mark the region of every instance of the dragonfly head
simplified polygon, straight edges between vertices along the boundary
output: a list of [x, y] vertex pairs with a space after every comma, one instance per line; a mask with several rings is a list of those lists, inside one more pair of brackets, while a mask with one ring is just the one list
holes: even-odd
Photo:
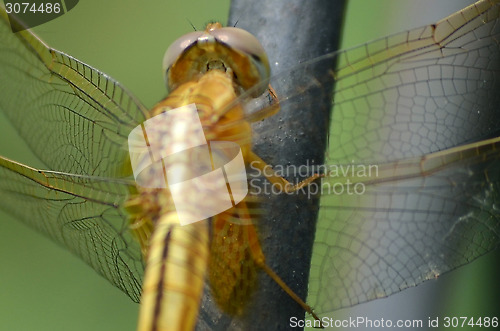
[[270, 75], [270, 66], [264, 49], [257, 39], [250, 33], [242, 29], [231, 27], [223, 27], [218, 23], [210, 23], [204, 31], [191, 32], [176, 40], [166, 51], [163, 62], [163, 68], [167, 89], [171, 91], [183, 83], [197, 79], [209, 70], [221, 70], [232, 74], [235, 84], [245, 91], [255, 86], [260, 86], [252, 90], [252, 96], [259, 96], [266, 90]]

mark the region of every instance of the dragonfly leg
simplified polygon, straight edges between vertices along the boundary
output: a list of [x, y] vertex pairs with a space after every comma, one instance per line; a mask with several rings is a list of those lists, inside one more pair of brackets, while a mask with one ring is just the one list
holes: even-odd
[[324, 328], [319, 317], [314, 313], [313, 309], [302, 300], [278, 275], [265, 263], [258, 264], [277, 284], [296, 302], [308, 313], [316, 320], [320, 322], [321, 328]]
[[277, 175], [271, 167], [257, 155], [251, 151], [248, 156], [249, 163], [254, 169], [258, 169], [266, 178], [270, 182], [278, 187], [282, 189], [282, 192], [287, 193], [291, 193], [301, 189], [311, 184], [317, 179], [326, 176], [323, 174], [315, 174], [309, 177], [294, 185], [281, 176]]
[[266, 264], [264, 255], [259, 246], [252, 245], [251, 250], [253, 258], [257, 266], [261, 268], [264, 271], [296, 302], [308, 313], [316, 320], [320, 322], [321, 328], [323, 328], [322, 322], [318, 316], [314, 313], [313, 309], [302, 300], [273, 270]]
[[250, 122], [257, 122], [264, 119], [274, 115], [280, 110], [280, 107], [277, 95], [275, 91], [271, 85], [269, 84], [268, 88], [269, 98], [269, 106], [265, 107], [262, 109], [250, 115], [245, 119], [249, 121]]

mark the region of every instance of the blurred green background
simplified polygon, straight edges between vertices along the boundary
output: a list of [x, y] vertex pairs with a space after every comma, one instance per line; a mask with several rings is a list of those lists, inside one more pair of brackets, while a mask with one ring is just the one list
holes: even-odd
[[[0, 330], [135, 330], [136, 326], [138, 306], [82, 262], [42, 236], [28, 229], [8, 215], [0, 213]], [[50, 45], [71, 55], [103, 71], [121, 82], [149, 107], [165, 95], [161, 66], [163, 54], [168, 45], [183, 34], [192, 31], [191, 23], [199, 30], [209, 21], [227, 22], [229, 1], [187, 0], [151, 0], [147, 2], [128, 0], [82, 0], [73, 10], [54, 21], [35, 28], [36, 32]], [[349, 3], [343, 49], [390, 33], [430, 23], [461, 8], [462, 4], [453, 3], [443, 15], [425, 8], [421, 2], [404, 1], [410, 8], [395, 8], [401, 1], [392, 0], [376, 1], [354, 0]], [[439, 304], [447, 316], [457, 316], [483, 312], [494, 303], [487, 303], [486, 296], [496, 274], [490, 267], [499, 263], [497, 253], [450, 274], [441, 277], [437, 283], [443, 283], [445, 292], [435, 293], [436, 298], [448, 299]], [[0, 116], [0, 154], [34, 166], [38, 165], [4, 118]], [[411, 311], [420, 300], [419, 290], [427, 284], [412, 290], [402, 292], [404, 302], [409, 305], [401, 308]], [[390, 300], [399, 295], [371, 303], [380, 307], [390, 307]], [[345, 310], [332, 315], [336, 316], [357, 316], [362, 312]], [[426, 12], [423, 22], [414, 20], [421, 17]], [[472, 292], [472, 296], [462, 296], [467, 291]], [[481, 284], [486, 291], [481, 292]]]

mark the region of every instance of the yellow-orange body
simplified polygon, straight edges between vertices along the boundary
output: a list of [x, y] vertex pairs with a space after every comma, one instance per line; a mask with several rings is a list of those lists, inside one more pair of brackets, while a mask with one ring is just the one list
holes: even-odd
[[[247, 221], [245, 225], [233, 223], [237, 220], [253, 218], [244, 200], [235, 207], [212, 218], [212, 237], [209, 243], [209, 226], [206, 221], [181, 226], [168, 191], [164, 189], [147, 189], [139, 187], [137, 193], [129, 199], [128, 207], [132, 212], [133, 222], [132, 227], [140, 241], [147, 260], [147, 265], [144, 279], [138, 330], [193, 330], [197, 317], [207, 267], [214, 296], [220, 307], [227, 312], [234, 314], [241, 313], [244, 304], [251, 293], [255, 282], [256, 269], [255, 260], [264, 260], [253, 225]], [[245, 161], [250, 151], [251, 135], [250, 123], [243, 121], [243, 110], [238, 104], [223, 114], [219, 113], [237, 97], [230, 74], [219, 70], [210, 70], [198, 80], [181, 85], [151, 110], [151, 117], [166, 111], [194, 103], [197, 107], [207, 140], [229, 140], [239, 144]]]

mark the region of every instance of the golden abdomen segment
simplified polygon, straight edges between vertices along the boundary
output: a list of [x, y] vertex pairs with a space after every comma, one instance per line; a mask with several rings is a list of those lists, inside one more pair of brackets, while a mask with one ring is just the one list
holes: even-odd
[[207, 221], [201, 221], [185, 226], [179, 226], [178, 215], [174, 212], [162, 216], [157, 223], [151, 238], [147, 259], [147, 267], [144, 278], [138, 326], [138, 331], [193, 330], [197, 319], [207, 265], [208, 257], [208, 228]]
[[[138, 327], [138, 331], [193, 330], [198, 316], [200, 302], [209, 261], [208, 221], [205, 220], [182, 226], [168, 191], [164, 189], [157, 190], [138, 187], [137, 192], [128, 200], [129, 210], [133, 211], [131, 228], [140, 242], [146, 257], [146, 269], [144, 277]], [[251, 137], [251, 128], [249, 123], [244, 120], [244, 112], [239, 104], [232, 104], [236, 97], [230, 74], [216, 70], [211, 70], [197, 80], [183, 84], [153, 108], [148, 116], [152, 117], [179, 107], [195, 104], [202, 124], [206, 141], [231, 141], [240, 145], [244, 159], [250, 153]], [[194, 159], [186, 161], [187, 172], [190, 166], [199, 161]], [[179, 131], [164, 127], [165, 134]], [[191, 139], [184, 134], [176, 140]], [[186, 192], [186, 194], [196, 194], [196, 192]], [[226, 252], [221, 246], [220, 251]]]

